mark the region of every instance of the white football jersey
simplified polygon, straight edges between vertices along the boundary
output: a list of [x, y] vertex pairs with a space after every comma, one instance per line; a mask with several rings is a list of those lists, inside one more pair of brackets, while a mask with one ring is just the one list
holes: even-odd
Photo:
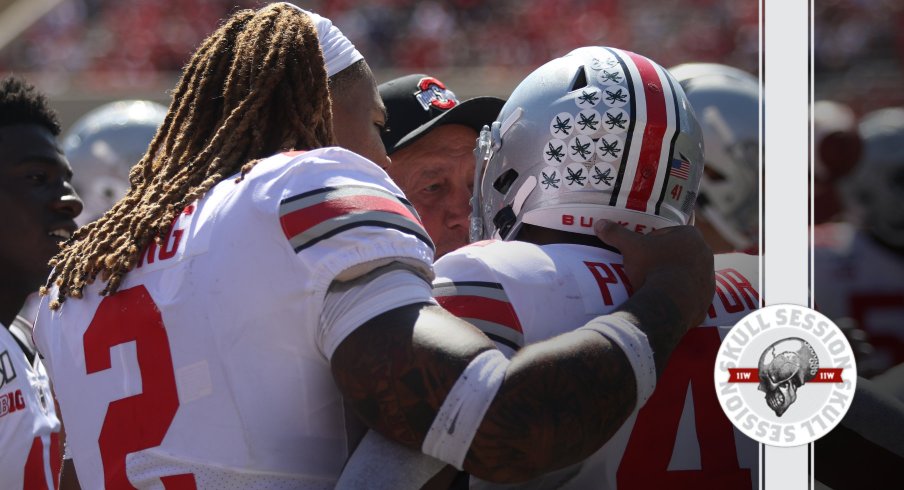
[[36, 358], [34, 364], [30, 364], [22, 349], [5, 326], [0, 325], [0, 487], [11, 490], [54, 489], [58, 487], [56, 479], [60, 472], [61, 456], [59, 442], [60, 422], [57, 417], [48, 378], [40, 359]]
[[331, 375], [329, 359], [338, 345], [357, 325], [340, 332], [325, 329], [320, 319], [325, 293], [336, 276], [351, 268], [400, 259], [432, 267], [433, 247], [416, 213], [384, 171], [366, 159], [337, 147], [304, 152], [290, 152], [260, 161], [240, 183], [228, 177], [180, 214], [163, 245], [149, 245], [136, 269], [128, 273], [116, 295], [99, 297], [100, 281], [85, 290], [83, 299], [68, 299], [57, 312], [40, 307], [35, 336], [57, 390], [58, 399], [67, 428], [68, 444], [83, 488], [170, 488], [251, 489], [332, 488], [349, 453], [351, 424]]
[[[677, 488], [757, 488], [757, 443], [735, 430], [719, 405], [713, 381], [715, 359], [723, 337], [736, 322], [759, 306], [757, 257], [743, 254], [727, 254], [716, 256], [716, 294], [704, 324], [689, 331], [672, 354], [651, 398], [639, 411], [635, 411], [608, 443], [584, 462], [544, 476], [517, 488], [624, 489]], [[435, 263], [434, 296], [446, 309], [478, 326], [508, 355], [524, 345], [547, 339], [581, 326], [596, 316], [609, 313], [633, 292], [624, 271], [620, 255], [600, 248], [571, 244], [537, 245], [521, 242], [484, 241], [473, 244], [446, 255]], [[472, 488], [489, 489], [497, 486], [472, 479]]]
[[817, 308], [832, 320], [848, 317], [856, 321], [857, 326], [869, 334], [869, 340], [877, 349], [879, 358], [871, 360], [887, 366], [904, 362], [904, 256], [894, 253], [878, 243], [865, 232], [853, 225], [845, 223], [828, 223], [815, 229], [814, 266], [814, 291]]

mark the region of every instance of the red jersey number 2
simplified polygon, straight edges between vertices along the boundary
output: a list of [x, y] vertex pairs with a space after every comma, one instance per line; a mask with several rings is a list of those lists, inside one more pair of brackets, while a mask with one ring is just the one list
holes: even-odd
[[[109, 404], [99, 438], [100, 453], [103, 462], [105, 486], [109, 489], [133, 489], [126, 472], [126, 456], [130, 453], [160, 445], [174, 417], [179, 405], [173, 365], [167, 334], [160, 313], [145, 287], [137, 286], [117, 293], [102, 300], [92, 321], [83, 337], [87, 375], [111, 369], [111, 347], [134, 341], [141, 378], [142, 393], [113, 401]], [[193, 474], [167, 476], [161, 479], [166, 490], [196, 489]]]
[[[697, 327], [689, 330], [673, 353], [650, 399], [639, 412], [617, 473], [619, 490], [659, 488], [680, 489], [719, 488], [752, 489], [751, 471], [739, 466], [733, 428], [719, 405], [713, 381], [713, 372], [716, 356], [721, 344], [718, 329], [711, 327]], [[678, 429], [689, 383], [692, 391], [697, 441], [700, 450], [701, 470], [668, 471], [668, 467], [678, 435]]]

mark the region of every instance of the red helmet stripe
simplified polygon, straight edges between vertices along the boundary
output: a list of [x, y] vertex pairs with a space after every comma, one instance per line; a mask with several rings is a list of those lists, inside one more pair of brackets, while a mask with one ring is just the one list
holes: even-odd
[[[632, 52], [624, 51], [636, 67], [639, 77], [635, 77], [635, 94], [643, 94], [646, 113], [636, 169], [626, 204], [626, 208], [643, 212], [653, 212], [650, 206], [657, 179], [661, 182], [666, 169], [667, 158], [663, 158], [664, 143], [672, 138], [671, 130], [666, 134], [670, 125], [668, 103], [671, 103], [671, 87], [663, 83], [655, 66], [647, 59]], [[638, 113], [642, 112], [639, 105]], [[635, 145], [637, 140], [635, 130]], [[642, 122], [638, 120], [638, 127]]]

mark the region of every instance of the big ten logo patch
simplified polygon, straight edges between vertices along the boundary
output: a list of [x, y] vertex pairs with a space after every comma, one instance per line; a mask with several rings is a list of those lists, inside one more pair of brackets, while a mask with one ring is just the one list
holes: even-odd
[[19, 389], [8, 393], [0, 394], [0, 417], [6, 416], [8, 414], [25, 409], [25, 401], [21, 390]]
[[721, 406], [734, 425], [749, 437], [767, 445], [786, 447], [810, 443], [826, 434], [838, 424], [850, 406], [856, 386], [856, 367], [852, 349], [840, 329], [825, 316], [811, 309], [795, 305], [773, 305], [748, 314], [725, 336], [717, 356], [715, 370], [715, 386]]
[[3, 351], [0, 355], [0, 390], [9, 382], [15, 379], [16, 374], [10, 355], [8, 351]]

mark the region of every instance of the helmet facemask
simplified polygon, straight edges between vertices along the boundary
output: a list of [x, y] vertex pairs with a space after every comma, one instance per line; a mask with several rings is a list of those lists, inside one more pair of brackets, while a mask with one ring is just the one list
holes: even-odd
[[705, 172], [701, 181], [698, 211], [735, 250], [746, 250], [756, 245], [759, 235], [759, 87], [757, 79], [748, 73], [725, 65], [710, 63], [687, 63], [669, 69], [682, 86], [695, 111], [701, 125], [706, 149]]

